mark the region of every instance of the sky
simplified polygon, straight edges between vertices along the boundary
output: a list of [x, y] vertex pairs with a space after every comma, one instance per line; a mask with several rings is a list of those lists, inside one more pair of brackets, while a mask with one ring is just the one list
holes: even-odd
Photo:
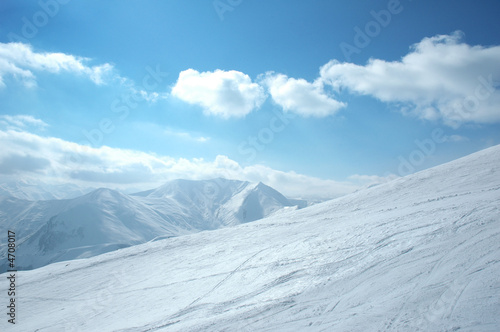
[[197, 1], [91, 1], [57, 0], [25, 1], [3, 0], [0, 5], [0, 182], [29, 181], [48, 183], [72, 183], [87, 187], [107, 187], [130, 191], [153, 188], [175, 178], [202, 179], [221, 177], [265, 183], [293, 198], [333, 198], [372, 185], [438, 165], [500, 143], [500, 1], [462, 1], [387, 0], [383, 1], [307, 1], [287, 0], [265, 1], [233, 0]]

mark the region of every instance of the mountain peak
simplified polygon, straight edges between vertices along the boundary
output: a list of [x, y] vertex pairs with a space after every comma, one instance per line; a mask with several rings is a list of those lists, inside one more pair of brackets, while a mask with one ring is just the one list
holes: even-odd
[[84, 197], [88, 197], [93, 199], [105, 197], [112, 197], [127, 196], [118, 191], [111, 189], [102, 187], [97, 189], [96, 189], [85, 195], [84, 196]]

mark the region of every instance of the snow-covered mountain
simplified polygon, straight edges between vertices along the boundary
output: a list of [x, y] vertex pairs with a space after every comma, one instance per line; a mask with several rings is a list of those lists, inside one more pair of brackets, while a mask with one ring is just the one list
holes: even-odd
[[[52, 264], [36, 270], [20, 272], [18, 278], [22, 283], [16, 299], [20, 314], [16, 326], [8, 326], [15, 331], [329, 331], [500, 331], [500, 167], [500, 146], [495, 146], [456, 161], [304, 209], [282, 213], [251, 223], [152, 242], [116, 251], [88, 259]], [[0, 293], [7, 294], [8, 283], [0, 283]], [[5, 330], [7, 319], [0, 321], [0, 329]]]
[[253, 183], [219, 178], [211, 180], [200, 181], [186, 180], [174, 180], [154, 190], [133, 194], [134, 196], [143, 197], [148, 204], [158, 207], [167, 201], [184, 208], [184, 212], [194, 217], [190, 225], [197, 229], [213, 229], [257, 220], [269, 215], [287, 206], [297, 206], [280, 193], [272, 188], [262, 183]]
[[[282, 194], [261, 183], [255, 184], [233, 180], [216, 179], [203, 181], [176, 180], [168, 183], [157, 189], [132, 195], [128, 195], [109, 189], [99, 189], [77, 198], [65, 200], [28, 201], [9, 197], [0, 197], [1, 232], [6, 233], [8, 229], [17, 231], [18, 236], [18, 268], [23, 269], [35, 268], [59, 261], [90, 257], [110, 251], [146, 242], [156, 238], [164, 238], [239, 224], [262, 218], [292, 205]], [[0, 271], [6, 271], [5, 248], [0, 245], [1, 255]]]

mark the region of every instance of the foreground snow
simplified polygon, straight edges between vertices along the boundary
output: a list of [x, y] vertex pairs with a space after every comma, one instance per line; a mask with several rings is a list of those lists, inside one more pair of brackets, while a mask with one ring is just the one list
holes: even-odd
[[[18, 322], [12, 331], [299, 331], [418, 331], [500, 331], [500, 145], [453, 162], [328, 202], [297, 211], [287, 212], [249, 224], [156, 241], [87, 259], [53, 264], [39, 269], [19, 273]], [[0, 293], [6, 294], [6, 282], [0, 282]], [[5, 330], [7, 323], [5, 318], [0, 321], [0, 329]]]

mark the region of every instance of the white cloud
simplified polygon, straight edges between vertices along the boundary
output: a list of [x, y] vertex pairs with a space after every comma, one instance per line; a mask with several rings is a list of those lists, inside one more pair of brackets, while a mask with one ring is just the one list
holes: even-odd
[[336, 88], [345, 87], [356, 93], [373, 96], [381, 101], [398, 103], [404, 114], [413, 114], [423, 119], [432, 120], [442, 119], [447, 125], [456, 126], [466, 122], [489, 123], [500, 121], [500, 92], [498, 88], [500, 77], [500, 46], [485, 47], [468, 45], [462, 42], [460, 32], [449, 35], [441, 35], [424, 39], [412, 47], [410, 52], [399, 61], [390, 62], [373, 58], [364, 66], [348, 63], [343, 63], [333, 60], [322, 67], [320, 71], [322, 80]]
[[195, 141], [200, 143], [204, 143], [209, 141], [211, 137], [197, 136], [193, 136], [191, 133], [187, 132], [178, 131], [168, 128], [164, 130], [164, 133], [168, 136], [178, 137], [179, 138], [191, 141]]
[[144, 86], [139, 86], [132, 80], [124, 77], [120, 77], [120, 81], [119, 84], [129, 90], [125, 96], [133, 103], [136, 102], [145, 101], [150, 104], [153, 104], [161, 100], [168, 99], [169, 93], [165, 92], [149, 91], [144, 88]]
[[285, 172], [260, 165], [243, 166], [226, 156], [220, 155], [213, 160], [174, 158], [137, 151], [107, 147], [94, 148], [51, 137], [44, 137], [24, 131], [12, 130], [0, 130], [0, 145], [5, 148], [0, 150], [0, 177], [4, 178], [15, 175], [16, 179], [27, 178], [35, 178], [49, 183], [62, 181], [92, 187], [100, 186], [118, 188], [125, 190], [132, 187], [144, 190], [154, 188], [166, 181], [179, 178], [190, 179], [208, 179], [220, 177], [256, 182], [260, 181], [273, 187], [289, 197], [316, 198], [334, 198], [354, 191], [358, 186], [348, 182], [341, 182], [321, 179], [291, 172]]
[[347, 105], [334, 99], [326, 94], [321, 80], [317, 80], [312, 84], [303, 79], [290, 78], [283, 74], [279, 74], [268, 72], [263, 76], [262, 80], [263, 84], [267, 87], [275, 103], [281, 106], [283, 110], [295, 113], [303, 116], [324, 117], [333, 114]]
[[161, 94], [157, 92], [148, 92], [144, 90], [139, 90], [137, 91], [133, 91], [138, 94], [139, 97], [150, 103], [156, 103], [158, 100], [163, 99], [167, 99], [168, 95], [169, 94], [163, 93]]
[[34, 51], [30, 45], [19, 43], [0, 43], [0, 88], [5, 86], [4, 77], [11, 76], [18, 80], [22, 81], [26, 87], [32, 87], [36, 86], [36, 77], [34, 72], [38, 71], [43, 72], [58, 73], [63, 71], [86, 76], [96, 84], [99, 85], [104, 84], [106, 80], [111, 74], [113, 70], [113, 66], [107, 63], [95, 66], [87, 66], [90, 59], [61, 53], [39, 53]]
[[199, 72], [193, 69], [189, 69], [181, 72], [175, 85], [172, 89], [172, 95], [188, 103], [198, 105], [204, 108], [205, 114], [220, 116], [224, 118], [237, 117], [243, 117], [255, 109], [260, 107], [266, 98], [263, 88], [257, 84], [252, 82], [249, 76], [241, 72], [232, 70], [230, 71], [216, 70], [213, 72]]
[[13, 115], [15, 116], [7, 115], [0, 115], [0, 125], [7, 129], [24, 129], [29, 126], [38, 128], [43, 129], [49, 126], [45, 122], [32, 116], [28, 115]]

